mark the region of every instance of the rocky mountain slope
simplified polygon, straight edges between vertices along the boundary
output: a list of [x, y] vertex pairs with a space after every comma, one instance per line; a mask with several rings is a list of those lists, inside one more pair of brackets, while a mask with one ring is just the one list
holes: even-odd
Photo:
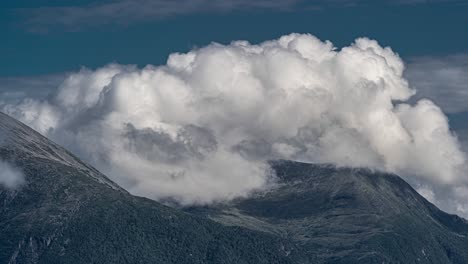
[[23, 171], [26, 181], [24, 185], [12, 190], [0, 185], [0, 263], [16, 263], [20, 264], [33, 263], [300, 263], [303, 259], [296, 248], [286, 240], [270, 234], [238, 227], [229, 227], [167, 207], [148, 199], [132, 196], [93, 168], [85, 164], [63, 149], [26, 126], [3, 114], [0, 114], [0, 159], [15, 165]]
[[287, 161], [272, 162], [272, 167], [276, 172], [279, 182], [273, 189], [227, 203], [203, 207], [171, 208], [151, 200], [131, 195], [92, 167], [84, 163], [65, 150], [16, 120], [0, 113], [0, 160], [19, 168], [25, 176], [25, 183], [14, 190], [0, 184], [0, 263], [216, 263], [468, 263], [468, 224], [464, 219], [444, 213], [423, 198], [398, 176], [359, 169], [340, 169], [326, 165], [316, 165]]
[[288, 239], [308, 255], [316, 256], [318, 262], [327, 263], [468, 263], [468, 222], [457, 216], [448, 214], [441, 211], [422, 197], [409, 185], [398, 176], [361, 169], [336, 168], [330, 165], [317, 165], [288, 161], [276, 161], [271, 164], [278, 176], [279, 185], [272, 190], [244, 199], [239, 199], [228, 204], [206, 207], [187, 208], [190, 212], [204, 216], [226, 225], [239, 226], [272, 234]]

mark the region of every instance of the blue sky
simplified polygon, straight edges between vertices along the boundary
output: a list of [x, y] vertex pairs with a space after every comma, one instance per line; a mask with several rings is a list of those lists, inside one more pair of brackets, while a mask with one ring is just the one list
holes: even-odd
[[446, 113], [457, 113], [457, 120], [466, 116], [458, 113], [468, 111], [467, 79], [462, 76], [468, 75], [468, 30], [468, 0], [415, 0], [381, 1], [340, 0], [326, 1], [282, 0], [258, 1], [236, 0], [219, 1], [207, 0], [107, 0], [103, 1], [87, 0], [60, 1], [56, 0], [5, 0], [0, 2], [0, 32], [2, 36], [0, 43], [0, 91], [3, 100], [19, 99], [25, 96], [44, 97], [64, 79], [67, 73], [76, 71], [83, 67], [94, 69], [113, 62], [124, 64], [135, 64], [139, 66], [165, 64], [168, 54], [175, 52], [183, 52], [215, 42], [227, 44], [234, 40], [247, 40], [254, 43], [277, 38], [282, 35], [294, 32], [312, 34], [324, 40], [331, 40], [337, 48], [351, 44], [355, 38], [364, 36], [378, 40], [381, 45], [389, 46], [401, 56], [407, 64], [407, 77], [419, 89], [418, 98], [428, 97], [440, 105]]
[[112, 62], [143, 65], [164, 63], [169, 53], [177, 51], [186, 51], [197, 46], [203, 46], [213, 41], [227, 43], [233, 40], [244, 39], [254, 43], [275, 38], [292, 32], [309, 33], [331, 41], [338, 47], [351, 43], [356, 37], [365, 36], [377, 39], [381, 44], [390, 46], [405, 58], [417, 56], [438, 56], [468, 52], [468, 35], [466, 28], [468, 24], [468, 5], [466, 1], [360, 1], [345, 0], [325, 1], [258, 1], [257, 5], [244, 0], [219, 2], [194, 0], [176, 1], [135, 1], [138, 5], [128, 5], [128, 0], [104, 1], [47, 1], [5, 0], [0, 5], [0, 31], [3, 39], [0, 43], [0, 76], [27, 76], [48, 74], [76, 70], [83, 66], [94, 68]]

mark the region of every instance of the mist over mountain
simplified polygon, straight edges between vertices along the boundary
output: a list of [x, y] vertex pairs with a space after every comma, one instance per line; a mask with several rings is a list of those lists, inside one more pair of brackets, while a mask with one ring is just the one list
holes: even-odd
[[202, 207], [171, 208], [149, 199], [133, 196], [95, 169], [83, 162], [61, 147], [10, 117], [0, 113], [0, 132], [2, 136], [0, 147], [0, 159], [22, 173], [23, 182], [15, 187], [0, 184], [0, 263], [227, 263], [451, 263], [466, 263], [468, 259], [468, 222], [457, 216], [444, 213], [428, 202], [398, 176], [361, 169], [340, 169], [330, 165], [315, 165], [282, 160], [271, 162], [271, 169], [276, 172], [276, 184], [269, 190], [256, 192], [249, 197]]
[[[24, 174], [24, 184], [13, 189], [0, 184], [0, 263], [197, 263], [299, 263], [299, 252], [294, 245], [283, 239], [272, 235], [240, 228], [229, 227], [175, 210], [148, 199], [132, 196], [95, 169], [84, 163], [62, 148], [21, 123], [5, 115], [0, 112], [0, 132], [3, 139], [0, 148], [0, 158], [21, 169]], [[4, 170], [0, 174], [4, 176]]]

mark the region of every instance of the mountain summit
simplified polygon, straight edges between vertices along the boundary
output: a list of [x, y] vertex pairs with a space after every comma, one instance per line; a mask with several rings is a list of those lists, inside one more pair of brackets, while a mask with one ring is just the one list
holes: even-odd
[[450, 215], [440, 210], [417, 193], [413, 188], [397, 175], [377, 172], [365, 169], [337, 168], [331, 165], [318, 165], [288, 161], [276, 161], [271, 163], [278, 177], [278, 184], [276, 188], [244, 199], [239, 199], [227, 204], [215, 206], [189, 208], [190, 212], [202, 215], [226, 225], [239, 226], [272, 234], [288, 239], [309, 255], [317, 256], [317, 262], [326, 263], [468, 263], [468, 225], [467, 221], [455, 215]]
[[277, 185], [270, 190], [227, 203], [201, 207], [171, 208], [151, 200], [131, 195], [98, 171], [20, 122], [0, 113], [0, 160], [18, 168], [25, 177], [23, 184], [13, 189], [0, 185], [0, 263], [227, 263], [423, 263], [468, 263], [468, 223], [462, 218], [444, 213], [423, 198], [398, 176], [361, 169], [336, 168], [328, 165], [317, 165], [288, 161], [275, 161], [270, 164], [277, 176]]

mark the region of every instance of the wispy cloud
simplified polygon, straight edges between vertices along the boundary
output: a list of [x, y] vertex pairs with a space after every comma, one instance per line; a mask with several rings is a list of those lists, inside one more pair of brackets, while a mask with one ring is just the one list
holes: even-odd
[[451, 113], [468, 111], [468, 54], [458, 54], [456, 55], [432, 57], [419, 57], [410, 59], [406, 71], [406, 75], [409, 80], [411, 85], [419, 91], [413, 99], [428, 98], [436, 102], [446, 113]]
[[5, 103], [11, 103], [20, 100], [24, 99], [26, 96], [40, 99], [46, 97], [50, 92], [54, 90], [62, 83], [69, 73], [59, 73], [57, 74], [52, 74], [37, 76], [22, 76], [0, 77], [0, 104]]
[[16, 13], [24, 18], [24, 25], [32, 32], [46, 32], [56, 29], [61, 29], [74, 31], [106, 25], [127, 25], [140, 22], [153, 21], [181, 15], [207, 13], [223, 13], [235, 11], [251, 11], [272, 10], [276, 11], [313, 10], [335, 7], [348, 7], [362, 5], [376, 5], [380, 4], [389, 5], [426, 4], [446, 2], [454, 3], [467, 2], [458, 0], [408, 0], [394, 1], [384, 0], [377, 3], [364, 0], [317, 0], [313, 1], [299, 0], [259, 0], [255, 1], [245, 0], [225, 0], [221, 1], [215, 0], [109, 0], [105, 1], [96, 1], [86, 5], [73, 5], [33, 8], [26, 8], [16, 9]]
[[46, 31], [54, 27], [59, 27], [71, 30], [79, 30], [83, 28], [99, 25], [127, 25], [136, 22], [141, 22], [161, 19], [173, 16], [198, 13], [226, 12], [240, 10], [260, 10], [264, 9], [283, 10], [289, 10], [297, 6], [303, 0], [260, 0], [256, 1], [242, 0], [227, 0], [223, 1], [209, 0], [112, 0], [114, 1], [98, 2], [87, 5], [17, 9], [18, 13], [27, 17], [25, 24], [28, 28], [34, 31]]
[[21, 171], [21, 170], [17, 168], [13, 165], [8, 162], [0, 160], [0, 186], [3, 186], [9, 189], [14, 189], [18, 187], [23, 184], [25, 183], [24, 175]]

